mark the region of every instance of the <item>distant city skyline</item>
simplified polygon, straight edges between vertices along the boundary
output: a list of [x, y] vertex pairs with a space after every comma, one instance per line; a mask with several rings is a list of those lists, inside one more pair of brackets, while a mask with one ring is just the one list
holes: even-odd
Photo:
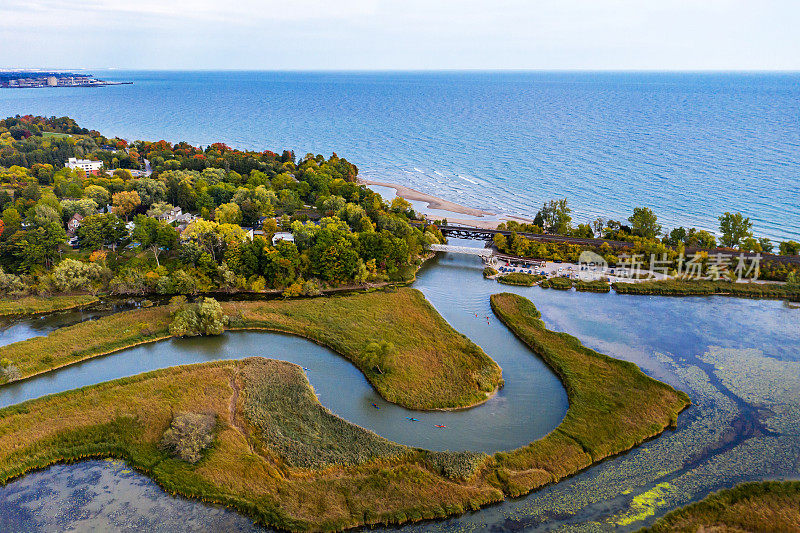
[[140, 1], [132, 3], [115, 0], [6, 0], [0, 4], [0, 68], [125, 69], [423, 70], [444, 69], [690, 70], [800, 70], [800, 3], [793, 0], [770, 0], [755, 2], [744, 0], [527, 0], [441, 0], [437, 2], [418, 0], [297, 0], [288, 4], [274, 0], [242, 0], [232, 7], [213, 0]]

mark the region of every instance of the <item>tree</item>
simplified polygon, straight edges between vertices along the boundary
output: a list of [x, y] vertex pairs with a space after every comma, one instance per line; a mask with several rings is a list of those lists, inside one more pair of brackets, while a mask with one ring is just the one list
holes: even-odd
[[49, 269], [51, 267], [58, 256], [58, 248], [66, 239], [66, 232], [60, 223], [51, 223], [37, 227], [26, 232], [22, 243], [22, 258], [21, 265], [24, 270], [29, 271], [33, 270], [36, 266], [44, 266]]
[[166, 198], [167, 194], [167, 190], [165, 185], [162, 181], [149, 178], [140, 178], [132, 181], [135, 190], [139, 195], [142, 205], [148, 207], [157, 202], [163, 202]]
[[765, 253], [772, 253], [774, 249], [774, 246], [770, 239], [766, 238], [759, 238], [758, 241], [762, 251]]
[[555, 234], [568, 234], [571, 226], [571, 218], [570, 214], [571, 210], [567, 205], [567, 199], [553, 200], [546, 202], [537, 214], [534, 220], [534, 224], [538, 225], [545, 229], [547, 232]]
[[185, 297], [180, 296], [172, 299], [169, 306], [173, 309], [172, 321], [169, 327], [171, 335], [182, 336], [219, 335], [223, 333], [228, 320], [219, 302], [212, 298], [200, 298], [197, 303], [186, 303]]
[[109, 191], [105, 188], [99, 185], [88, 185], [84, 190], [84, 196], [95, 201], [98, 206], [106, 206], [110, 199], [110, 195]]
[[781, 242], [779, 245], [779, 249], [780, 255], [800, 255], [800, 243], [791, 240], [789, 241]]
[[114, 194], [112, 197], [112, 210], [115, 215], [124, 217], [127, 222], [129, 216], [132, 214], [141, 203], [141, 199], [137, 191], [123, 191]]
[[662, 227], [657, 222], [657, 217], [653, 211], [646, 207], [639, 207], [634, 208], [633, 215], [627, 219], [631, 224], [632, 229], [634, 234], [649, 239], [653, 239], [661, 233]]
[[380, 374], [390, 371], [394, 361], [397, 350], [393, 343], [385, 341], [379, 342], [371, 342], [366, 346], [364, 354], [364, 361], [371, 371], [376, 371]]
[[9, 236], [20, 230], [22, 226], [22, 219], [18, 211], [14, 208], [8, 208], [3, 211], [2, 218], [5, 228], [4, 235]]
[[153, 254], [158, 266], [160, 266], [159, 257], [162, 251], [172, 249], [175, 245], [178, 237], [177, 232], [171, 225], [153, 218], [143, 215], [137, 215], [135, 219], [135, 226], [132, 237], [136, 241], [144, 248], [149, 248]]
[[228, 203], [220, 206], [215, 210], [215, 220], [221, 224], [240, 224], [242, 221], [242, 212], [240, 207], [235, 203]]
[[128, 235], [124, 222], [112, 213], [102, 213], [88, 216], [82, 221], [77, 233], [79, 238], [80, 246], [85, 249], [91, 250], [95, 250], [107, 245], [114, 250]]
[[734, 213], [727, 212], [719, 217], [721, 237], [720, 238], [720, 244], [725, 247], [738, 247], [746, 237], [752, 237], [751, 229], [753, 225], [749, 218], [744, 217], [741, 213]]

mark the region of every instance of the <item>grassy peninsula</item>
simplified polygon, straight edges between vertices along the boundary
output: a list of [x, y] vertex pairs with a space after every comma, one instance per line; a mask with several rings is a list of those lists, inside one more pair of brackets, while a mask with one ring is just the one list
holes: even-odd
[[91, 305], [99, 301], [97, 297], [90, 295], [58, 295], [54, 296], [28, 296], [16, 299], [8, 298], [0, 299], [0, 317], [47, 313], [74, 309]]
[[753, 532], [796, 531], [800, 522], [800, 482], [796, 481], [745, 483], [731, 489], [722, 490], [711, 495], [700, 501], [670, 512], [650, 526], [639, 531], [642, 533], [688, 532], [707, 531], [748, 531]]
[[615, 359], [586, 348], [573, 336], [548, 330], [540, 318], [540, 313], [529, 300], [515, 294], [503, 293], [491, 296], [492, 309], [501, 321], [506, 325], [559, 375], [567, 391], [570, 406], [562, 423], [552, 432], [540, 440], [508, 453], [496, 453], [497, 467], [492, 476], [493, 483], [503, 488], [505, 493], [516, 496], [574, 473], [602, 459], [625, 451], [675, 425], [679, 413], [691, 404], [687, 395], [645, 375], [635, 364]]
[[[356, 365], [384, 398], [409, 408], [424, 409], [456, 408], [474, 405], [487, 399], [502, 383], [501, 369], [476, 345], [451, 327], [416, 289], [402, 288], [393, 292], [381, 292], [315, 299], [229, 302], [223, 304], [224, 311], [231, 319], [231, 328], [277, 331], [303, 336], [338, 352]], [[47, 335], [0, 347], [0, 359], [8, 359], [25, 378], [94, 357], [140, 344], [170, 337], [169, 326], [171, 318], [166, 305], [123, 312], [56, 330]]]
[[[336, 417], [319, 404], [301, 369], [293, 364], [256, 358], [176, 367], [57, 394], [0, 410], [0, 482], [53, 463], [105, 456], [120, 457], [161, 484], [167, 491], [233, 507], [264, 524], [292, 530], [336, 530], [367, 524], [391, 524], [459, 514], [555, 482], [609, 456], [625, 451], [676, 423], [678, 413], [690, 403], [686, 395], [646, 376], [632, 363], [616, 360], [583, 347], [576, 338], [546, 330], [533, 303], [514, 294], [492, 296], [493, 312], [561, 376], [571, 404], [563, 422], [547, 436], [519, 449], [490, 456], [471, 452], [431, 452], [398, 445]], [[403, 366], [418, 364], [417, 373], [398, 372], [394, 382], [373, 378], [373, 383], [391, 392], [404, 386], [418, 403], [426, 400], [418, 383], [426, 382], [432, 398], [454, 393], [453, 387], [440, 390], [431, 384], [465, 374], [425, 374], [427, 356], [414, 359], [412, 352], [426, 349], [421, 341], [444, 334], [452, 348], [460, 337], [425, 302], [417, 291], [405, 289], [396, 292], [315, 300], [227, 303], [238, 327], [261, 327], [303, 335], [346, 352], [355, 364], [364, 363], [358, 351], [367, 332], [381, 332], [399, 324], [409, 341], [391, 337]], [[198, 418], [215, 431], [202, 436], [210, 445], [190, 450], [201, 459], [195, 464], [182, 459], [162, 444], [170, 432], [170, 443], [181, 442], [174, 430]], [[353, 330], [348, 315], [362, 325]], [[143, 310], [158, 314], [159, 308]]]

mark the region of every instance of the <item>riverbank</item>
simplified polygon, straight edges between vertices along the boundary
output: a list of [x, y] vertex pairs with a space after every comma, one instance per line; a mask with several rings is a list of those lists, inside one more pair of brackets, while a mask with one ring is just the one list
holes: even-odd
[[[416, 289], [402, 288], [397, 290], [300, 300], [241, 301], [223, 302], [223, 309], [231, 319], [230, 329], [247, 329], [283, 332], [304, 337], [333, 350], [352, 362], [386, 400], [413, 409], [448, 409], [470, 407], [486, 401], [502, 384], [502, 370], [480, 348], [451, 328]], [[131, 347], [170, 338], [170, 314], [166, 305], [118, 313], [56, 330], [47, 335], [0, 347], [0, 359], [8, 359], [23, 379]]]
[[88, 306], [96, 303], [100, 300], [96, 296], [88, 295], [58, 295], [54, 296], [28, 296], [16, 299], [5, 298], [0, 300], [0, 318], [5, 317], [49, 313], [74, 309]]
[[487, 216], [494, 216], [495, 213], [465, 206], [425, 193], [416, 190], [402, 185], [392, 183], [375, 181], [359, 178], [359, 183], [366, 185], [372, 185], [385, 187], [394, 189], [397, 195], [407, 200], [427, 202], [428, 208], [449, 211], [454, 213], [478, 217]]
[[[562, 424], [544, 438], [516, 450], [491, 456], [472, 452], [433, 452], [400, 446], [337, 417], [320, 405], [298, 365], [258, 358], [175, 367], [52, 395], [0, 410], [0, 479], [4, 483], [35, 468], [92, 457], [116, 456], [151, 477], [168, 492], [233, 507], [261, 524], [292, 530], [337, 530], [365, 525], [396, 524], [456, 515], [553, 483], [613, 454], [625, 451], [676, 422], [678, 412], [688, 404], [685, 395], [644, 375], [637, 366], [589, 351], [573, 338], [541, 327], [531, 302], [512, 295], [497, 295], [492, 298], [493, 310], [560, 375], [570, 397], [570, 407]], [[187, 412], [213, 414], [217, 422], [213, 442], [196, 465], [174, 458], [159, 445], [174, 416]]]

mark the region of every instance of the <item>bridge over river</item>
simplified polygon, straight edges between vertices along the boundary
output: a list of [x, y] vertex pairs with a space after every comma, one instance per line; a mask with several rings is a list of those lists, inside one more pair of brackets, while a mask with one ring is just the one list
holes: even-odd
[[[445, 237], [492, 242], [495, 235], [510, 236], [515, 233], [528, 239], [541, 242], [560, 243], [570, 244], [595, 248], [602, 246], [605, 242], [614, 249], [629, 248], [633, 246], [633, 242], [593, 238], [585, 238], [551, 234], [545, 234], [521, 232], [515, 232], [507, 230], [488, 229], [456, 225], [440, 225], [439, 229]], [[793, 264], [800, 265], [800, 255], [793, 256], [748, 252], [743, 252], [726, 248], [703, 248], [685, 247], [686, 256], [705, 251], [710, 256], [720, 256], [737, 258], [741, 255], [747, 259], [754, 259], [758, 257], [762, 261], [774, 261], [785, 264]], [[419, 227], [424, 227], [428, 224], [415, 224]], [[517, 261], [522, 258], [512, 258]]]

